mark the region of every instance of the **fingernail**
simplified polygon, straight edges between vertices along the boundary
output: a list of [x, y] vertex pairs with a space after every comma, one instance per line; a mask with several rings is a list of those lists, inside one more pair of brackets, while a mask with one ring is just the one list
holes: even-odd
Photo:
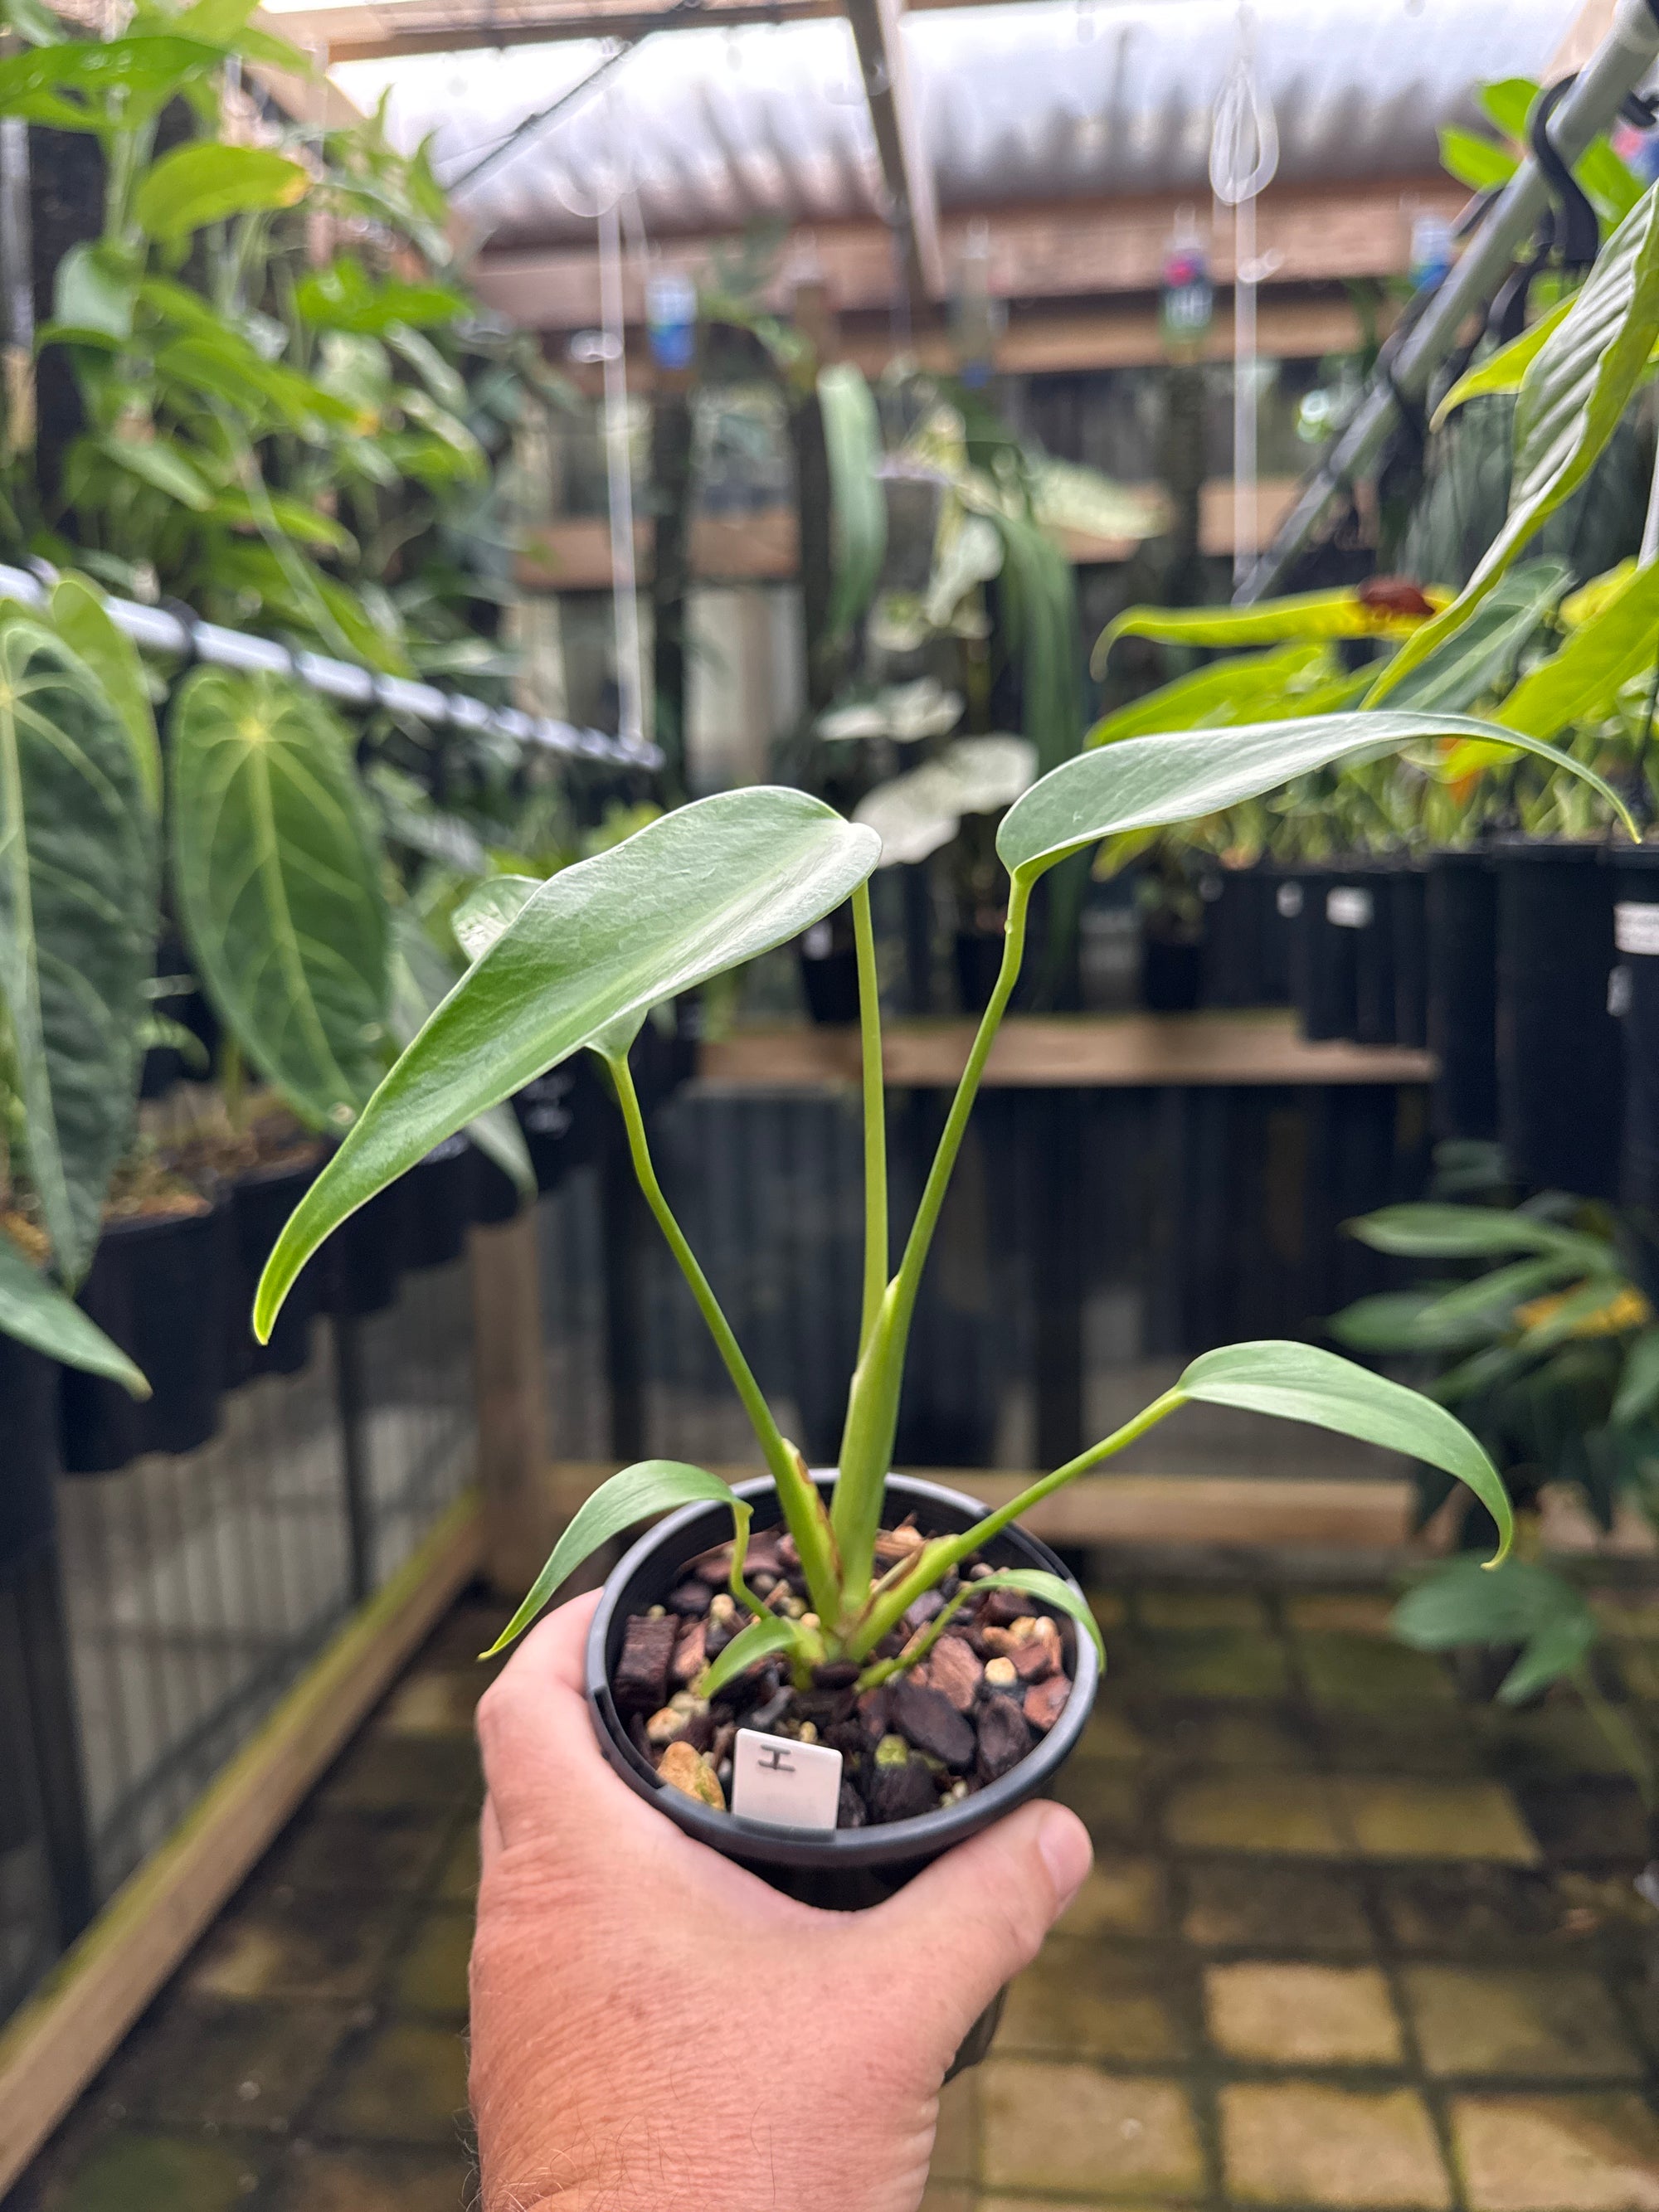
[[1086, 1829], [1076, 1815], [1057, 1806], [1046, 1814], [1039, 1831], [1038, 1844], [1054, 1888], [1057, 1901], [1056, 1917], [1068, 1907], [1085, 1880], [1092, 1863], [1092, 1845]]

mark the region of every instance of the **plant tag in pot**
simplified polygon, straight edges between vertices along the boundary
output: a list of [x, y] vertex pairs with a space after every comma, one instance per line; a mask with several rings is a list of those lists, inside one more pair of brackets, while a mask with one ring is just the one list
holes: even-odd
[[1327, 899], [1327, 920], [1332, 926], [1347, 928], [1367, 928], [1374, 920], [1374, 902], [1371, 892], [1363, 887], [1342, 886], [1329, 890]]
[[833, 1830], [836, 1825], [842, 1765], [842, 1753], [830, 1747], [808, 1744], [749, 1729], [740, 1729], [733, 1747], [732, 1810], [735, 1816], [789, 1827]]

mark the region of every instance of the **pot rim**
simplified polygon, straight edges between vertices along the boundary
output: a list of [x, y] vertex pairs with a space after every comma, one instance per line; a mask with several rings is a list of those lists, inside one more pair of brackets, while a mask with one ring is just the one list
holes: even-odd
[[[1102, 1674], [1093, 1644], [1073, 1621], [1059, 1624], [1073, 1636], [1074, 1674], [1071, 1697], [1055, 1724], [1009, 1772], [958, 1804], [903, 1820], [861, 1828], [827, 1831], [789, 1828], [718, 1812], [663, 1784], [627, 1739], [611, 1696], [605, 1647], [622, 1593], [640, 1569], [659, 1552], [669, 1549], [698, 1522], [722, 1508], [699, 1501], [683, 1508], [645, 1533], [608, 1577], [589, 1632], [585, 1654], [586, 1691], [595, 1729], [606, 1759], [635, 1790], [691, 1835], [728, 1856], [778, 1866], [869, 1868], [928, 1860], [990, 1825], [1033, 1796], [1068, 1758], [1090, 1717]], [[886, 1484], [909, 1506], [942, 1505], [982, 1518], [984, 1502], [916, 1477], [890, 1473]], [[1027, 1531], [1012, 1523], [994, 1540], [1025, 1551], [1033, 1563], [1079, 1588], [1054, 1553]], [[763, 1507], [777, 1495], [771, 1476], [733, 1485], [737, 1495]], [[812, 1479], [825, 1492], [835, 1478], [814, 1470]], [[782, 1518], [763, 1522], [757, 1510], [755, 1533], [780, 1525]]]

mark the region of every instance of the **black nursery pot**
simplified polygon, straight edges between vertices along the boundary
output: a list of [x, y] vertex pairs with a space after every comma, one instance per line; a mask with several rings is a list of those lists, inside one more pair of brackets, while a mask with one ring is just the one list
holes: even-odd
[[1402, 860], [1388, 878], [1389, 927], [1391, 930], [1394, 992], [1394, 1040], [1402, 1047], [1423, 1048], [1427, 1037], [1427, 874], [1421, 860]]
[[52, 1360], [0, 1333], [0, 1435], [4, 1445], [0, 1486], [0, 1585], [49, 1541], [55, 1527], [52, 1480], [58, 1467], [58, 1369]]
[[1496, 1044], [1498, 885], [1490, 856], [1480, 849], [1436, 851], [1428, 860], [1425, 883], [1426, 963], [1426, 1042], [1437, 1064], [1431, 1104], [1434, 1135], [1441, 1140], [1488, 1140], [1498, 1134], [1498, 1102]]
[[457, 1259], [464, 1250], [473, 1213], [476, 1176], [471, 1143], [463, 1134], [448, 1137], [428, 1152], [409, 1174], [403, 1214], [404, 1266], [413, 1271], [441, 1267]]
[[268, 1343], [261, 1346], [252, 1332], [251, 1312], [260, 1275], [283, 1226], [319, 1170], [320, 1163], [311, 1159], [300, 1164], [259, 1169], [237, 1179], [230, 1192], [233, 1286], [228, 1310], [227, 1382], [232, 1384], [261, 1373], [294, 1374], [302, 1370], [309, 1358], [311, 1324], [319, 1307], [323, 1280], [322, 1268], [315, 1264], [304, 1269], [289, 1293]]
[[[1330, 902], [1335, 894], [1338, 915], [1355, 910], [1346, 903], [1362, 893], [1358, 874], [1327, 866], [1300, 870], [1296, 879], [1303, 896], [1293, 945], [1291, 985], [1304, 1037], [1311, 1042], [1353, 1038], [1356, 1030], [1358, 929], [1334, 923]], [[1367, 888], [1363, 896], [1367, 909], [1374, 903]]]
[[586, 1054], [583, 1052], [529, 1083], [513, 1101], [542, 1194], [556, 1190], [569, 1172], [596, 1156], [604, 1127], [605, 1100]]
[[1397, 865], [1386, 860], [1356, 865], [1327, 896], [1327, 925], [1347, 932], [1353, 938], [1354, 1018], [1351, 1035], [1355, 1042], [1367, 1045], [1387, 1045], [1396, 1042], [1395, 970], [1393, 896]]
[[1231, 1009], [1253, 1008], [1273, 1003], [1267, 980], [1267, 938], [1279, 923], [1273, 903], [1277, 878], [1259, 865], [1249, 867], [1219, 867], [1201, 885], [1205, 900], [1203, 1003]]
[[807, 931], [799, 942], [799, 972], [810, 1019], [817, 1026], [846, 1026], [858, 1023], [860, 1010], [856, 947], [837, 944], [829, 922], [821, 922]]
[[1607, 1199], [1616, 1195], [1623, 1111], [1622, 1042], [1619, 1020], [1609, 1011], [1610, 975], [1614, 964], [1613, 878], [1599, 845], [1516, 839], [1497, 848], [1498, 891], [1497, 1045], [1501, 1135], [1513, 1174], [1522, 1184]]
[[327, 1310], [339, 1316], [362, 1317], [386, 1310], [395, 1303], [404, 1249], [409, 1178], [401, 1177], [375, 1194], [342, 1224], [325, 1249], [325, 1273], [319, 1292]]
[[1651, 1246], [1659, 1232], [1659, 846], [1617, 850], [1612, 856], [1614, 891], [1614, 939], [1624, 1034], [1625, 1112], [1620, 1196], [1636, 1212], [1643, 1237]]
[[1148, 931], [1142, 933], [1140, 990], [1143, 1006], [1149, 1012], [1164, 1013], [1194, 1012], [1202, 999], [1205, 966], [1204, 945], [1201, 939], [1186, 939]]
[[151, 1398], [136, 1402], [118, 1383], [70, 1369], [62, 1371], [63, 1467], [68, 1475], [113, 1473], [145, 1452], [186, 1453], [208, 1442], [218, 1427], [220, 1398], [226, 1383], [226, 1309], [234, 1279], [230, 1206], [222, 1200], [203, 1213], [107, 1223], [78, 1300], [87, 1312], [139, 1366], [151, 1384]]
[[481, 1226], [499, 1226], [514, 1219], [526, 1201], [515, 1180], [480, 1149], [469, 1144], [472, 1182], [471, 1218]]

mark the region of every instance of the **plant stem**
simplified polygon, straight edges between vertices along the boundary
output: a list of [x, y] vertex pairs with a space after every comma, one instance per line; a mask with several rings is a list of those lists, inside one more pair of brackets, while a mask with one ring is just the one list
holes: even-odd
[[1108, 1457], [1115, 1455], [1186, 1402], [1185, 1394], [1172, 1388], [1113, 1434], [1027, 1488], [1015, 1498], [957, 1536], [935, 1540], [925, 1546], [907, 1577], [874, 1602], [846, 1643], [847, 1656], [861, 1660], [879, 1644], [915, 1601], [1025, 1512]]
[[863, 1357], [875, 1327], [886, 1285], [890, 1261], [885, 1121], [879, 1000], [871, 903], [867, 880], [856, 886], [852, 897], [858, 969], [861, 1044], [866, 1218], [863, 1292], [859, 1358]]
[[744, 1405], [775, 1482], [784, 1516], [800, 1556], [802, 1572], [821, 1620], [834, 1622], [839, 1611], [840, 1583], [831, 1534], [818, 1493], [806, 1477], [797, 1453], [782, 1436], [726, 1317], [661, 1189], [650, 1156], [643, 1120], [625, 1053], [603, 1054], [615, 1083], [635, 1176], [644, 1196], [692, 1292]]
[[979, 1592], [980, 1585], [970, 1582], [963, 1584], [956, 1595], [944, 1606], [939, 1613], [913, 1637], [898, 1655], [866, 1668], [854, 1686], [860, 1694], [922, 1662], [961, 1607]]

